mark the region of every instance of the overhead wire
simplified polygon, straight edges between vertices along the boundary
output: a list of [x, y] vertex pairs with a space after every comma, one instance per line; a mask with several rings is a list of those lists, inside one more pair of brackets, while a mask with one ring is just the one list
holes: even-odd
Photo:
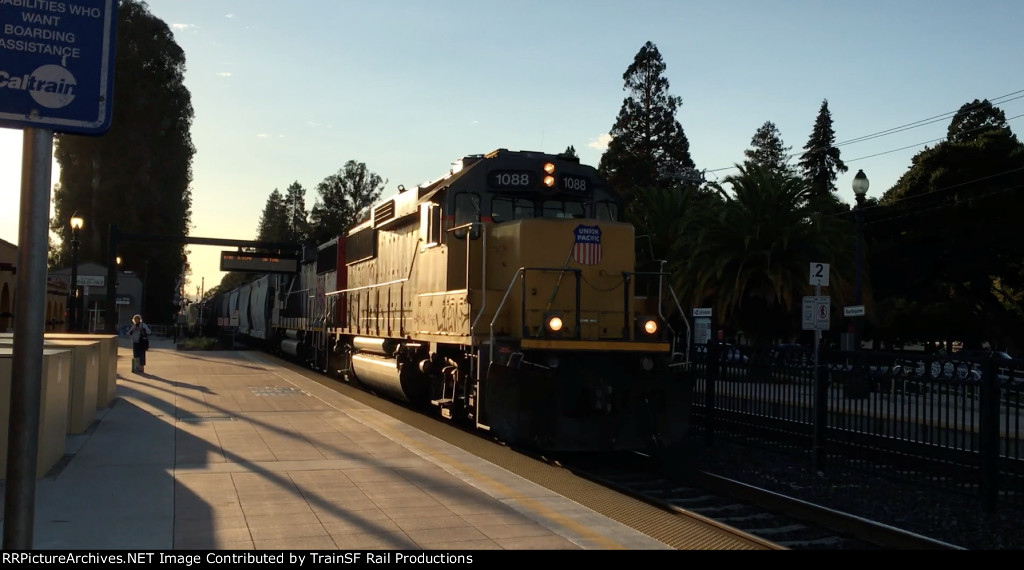
[[[944, 113], [902, 125], [835, 143], [833, 147], [845, 146], [875, 139], [950, 119], [960, 112], [964, 110], [964, 106], [956, 110]], [[865, 156], [844, 160], [844, 163], [854, 162], [901, 151], [943, 141], [947, 137], [942, 137], [922, 142]], [[1024, 89], [985, 100], [993, 106], [1024, 98]], [[731, 166], [704, 170], [705, 173], [713, 173], [737, 169], [735, 164]], [[820, 149], [807, 149], [800, 153], [792, 153], [787, 156], [787, 162], [792, 162], [794, 158], [801, 157], [808, 152]], [[1007, 122], [1024, 116], [1024, 114], [1019, 114], [1006, 119]], [[984, 105], [984, 101], [979, 101], [978, 106]], [[971, 110], [972, 106], [967, 106], [967, 110]]]

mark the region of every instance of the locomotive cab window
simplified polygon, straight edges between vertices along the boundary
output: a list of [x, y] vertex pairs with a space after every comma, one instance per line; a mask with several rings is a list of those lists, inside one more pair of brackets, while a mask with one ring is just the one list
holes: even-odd
[[583, 203], [576, 201], [546, 200], [543, 205], [543, 217], [548, 218], [559, 218], [563, 219], [576, 218], [585, 218], [585, 211]]
[[[479, 222], [481, 212], [479, 195], [472, 193], [458, 193], [455, 197], [454, 227], [458, 228], [467, 224]], [[466, 228], [454, 230], [455, 237], [459, 239], [464, 239], [467, 233]], [[471, 239], [477, 239], [479, 236], [479, 226], [474, 226], [469, 233]]]
[[618, 221], [618, 210], [617, 205], [609, 201], [600, 201], [595, 204], [595, 218], [599, 220], [612, 221]]
[[491, 218], [493, 222], [498, 223], [517, 219], [534, 218], [534, 206], [532, 201], [521, 198], [502, 198], [493, 198], [491, 202]]
[[429, 202], [420, 205], [420, 236], [423, 248], [433, 247], [439, 244], [441, 240], [441, 209], [438, 204]]

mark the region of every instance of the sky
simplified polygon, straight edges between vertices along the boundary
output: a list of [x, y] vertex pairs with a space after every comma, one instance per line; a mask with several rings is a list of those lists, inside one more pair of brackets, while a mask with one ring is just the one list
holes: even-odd
[[[185, 81], [195, 113], [193, 128], [192, 237], [255, 239], [258, 220], [271, 192], [298, 182], [306, 189], [307, 209], [317, 200], [316, 185], [354, 159], [387, 181], [383, 197], [443, 176], [455, 159], [500, 148], [558, 153], [572, 144], [584, 163], [597, 166], [625, 96], [623, 75], [645, 42], [654, 42], [663, 58], [670, 94], [683, 98], [676, 116], [689, 141], [692, 158], [710, 182], [734, 174], [758, 127], [771, 120], [798, 161], [823, 101], [827, 99], [840, 156], [850, 170], [836, 179], [840, 199], [853, 204], [851, 181], [859, 168], [870, 178], [869, 196], [878, 197], [897, 182], [917, 152], [942, 140], [954, 112], [976, 99], [987, 99], [1003, 110], [1014, 133], [1024, 131], [1024, 3], [1019, 0], [721, 0], [714, 2], [687, 0], [365, 0], [148, 0], [149, 12], [169, 25], [186, 57]], [[22, 131], [0, 127], [0, 239], [18, 243]], [[185, 291], [192, 298], [220, 283], [219, 246], [189, 246], [192, 269]], [[52, 183], [59, 181], [59, 167], [54, 163]]]

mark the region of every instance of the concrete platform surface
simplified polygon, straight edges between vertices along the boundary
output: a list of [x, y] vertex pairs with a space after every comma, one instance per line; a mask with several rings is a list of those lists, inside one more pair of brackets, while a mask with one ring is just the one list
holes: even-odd
[[169, 339], [154, 337], [144, 374], [132, 373], [130, 342], [119, 338], [116, 396], [109, 407], [98, 409], [96, 418], [85, 434], [68, 436], [64, 460], [37, 482], [31, 549], [118, 550], [237, 550], [250, 549], [287, 550], [670, 549], [667, 545], [387, 416], [267, 360], [259, 352], [178, 352]]

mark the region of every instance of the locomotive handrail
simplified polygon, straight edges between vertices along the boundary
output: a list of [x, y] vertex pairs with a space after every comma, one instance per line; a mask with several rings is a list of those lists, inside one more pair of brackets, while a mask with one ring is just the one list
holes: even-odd
[[[486, 278], [487, 258], [487, 233], [486, 229], [481, 222], [468, 222], [468, 223], [448, 229], [447, 232], [453, 233], [458, 230], [463, 229], [467, 229], [472, 230], [473, 226], [481, 226], [482, 244], [481, 279], [481, 304], [476, 317], [471, 324], [469, 333], [471, 338], [473, 337], [476, 327], [486, 308], [487, 296]], [[468, 295], [470, 291], [470, 250], [471, 240], [467, 237], [471, 234], [467, 231], [466, 260], [466, 290]]]
[[333, 291], [325, 294], [325, 296], [332, 296], [340, 294], [381, 287], [392, 285], [399, 283], [408, 282], [408, 277], [399, 279], [383, 283], [351, 288]]
[[[636, 275], [657, 275], [657, 316], [663, 319], [671, 332], [676, 336], [679, 336], [662, 309], [662, 299], [664, 295], [662, 291], [663, 284], [666, 276], [670, 274], [663, 271], [640, 271], [633, 274]], [[672, 296], [672, 300], [676, 302], [676, 308], [686, 327], [686, 362], [690, 362], [690, 337], [692, 333], [690, 326], [690, 321], [686, 317], [683, 307], [670, 283], [668, 289]], [[659, 260], [663, 268], [665, 267], [665, 260]]]
[[[325, 297], [331, 297], [354, 292], [367, 291], [397, 284], [403, 284], [409, 281], [408, 277], [382, 283], [363, 286], [338, 290], [327, 293], [325, 293]], [[357, 317], [357, 330], [359, 330], [359, 320]], [[400, 326], [404, 332], [404, 322]], [[402, 297], [404, 297], [404, 287], [403, 289]], [[404, 320], [404, 315], [400, 317]], [[378, 310], [379, 308], [379, 301], [378, 303]]]
[[494, 353], [495, 339], [494, 328], [501, 311], [511, 292], [512, 288], [515, 284], [517, 278], [526, 271], [526, 267], [520, 267], [513, 275], [502, 299], [495, 311], [494, 316], [490, 322], [490, 343], [488, 348], [489, 356], [489, 366], [494, 363]]
[[[526, 272], [531, 270], [540, 271], [564, 271], [566, 268], [520, 267], [511, 278], [504, 295], [495, 312], [494, 316], [490, 322], [490, 330], [489, 363], [493, 364], [495, 336], [494, 328], [501, 311], [509, 296], [517, 280], [523, 278]], [[686, 327], [685, 359], [682, 364], [690, 364], [690, 344], [692, 328], [670, 283], [667, 288]], [[672, 331], [674, 335], [678, 336], [665, 315], [661, 305], [663, 294], [662, 290], [664, 278], [669, 274], [663, 272], [636, 272], [632, 275], [659, 275], [658, 310], [658, 315]], [[576, 326], [578, 332], [579, 324], [579, 307], [577, 306], [577, 321]], [[579, 301], [579, 291], [577, 291], [577, 305]], [[521, 317], [525, 320], [525, 313]], [[579, 270], [570, 270], [577, 273]]]
[[[657, 272], [639, 272], [633, 273], [633, 275], [648, 276], [656, 275], [659, 277], [658, 300], [658, 315], [666, 324], [674, 335], [678, 335], [669, 322], [667, 317], [664, 315], [662, 307], [663, 294], [662, 290], [664, 279], [669, 274], [663, 271]], [[686, 338], [685, 359], [684, 364], [690, 362], [690, 349], [692, 328], [670, 283], [667, 287], [684, 323], [686, 327]], [[666, 260], [659, 260], [663, 269]]]
[[[581, 280], [582, 270], [575, 268], [569, 269], [563, 266], [549, 268], [541, 267], [525, 268], [526, 271], [555, 272], [559, 272], [559, 282], [556, 282], [552, 296], [552, 300], [557, 293], [560, 283], [562, 277], [566, 271], [572, 272], [576, 280], [575, 297], [575, 307], [574, 338], [579, 339], [581, 335], [581, 320], [582, 316], [581, 305]], [[525, 321], [526, 319], [526, 292], [525, 271], [524, 276], [521, 282], [522, 292], [521, 290], [523, 329], [523, 337], [526, 338], [528, 333]], [[537, 338], [541, 336], [542, 326], [538, 327]], [[552, 302], [549, 301], [546, 311], [550, 310]]]
[[[670, 283], [668, 289], [672, 296], [673, 300], [674, 300], [687, 329], [686, 338], [685, 359], [684, 364], [690, 364], [690, 350], [692, 330], [689, 322], [674, 291]], [[661, 310], [660, 303], [659, 305], [659, 314]], [[661, 317], [664, 319], [668, 322], [665, 317]]]
[[[512, 277], [503, 297], [496, 310], [495, 314], [490, 323], [490, 358], [489, 363], [493, 363], [494, 327], [502, 309], [511, 292], [513, 286], [515, 285], [517, 278], [524, 279], [526, 271], [565, 271], [566, 269], [562, 267], [520, 267]], [[579, 269], [568, 269], [577, 276], [576, 307], [576, 320], [575, 324], [576, 334], [579, 335], [580, 323], [580, 312]], [[526, 323], [525, 306], [521, 315], [525, 329]], [[527, 336], [524, 331], [524, 338]], [[525, 304], [525, 295], [523, 295], [524, 299]]]
[[[471, 235], [475, 226], [479, 226], [482, 237], [481, 286], [481, 304], [476, 316], [470, 325], [469, 336], [473, 338], [476, 327], [486, 308], [487, 295], [486, 280], [487, 258], [487, 233], [486, 228], [482, 223], [478, 222], [470, 222], [450, 228], [446, 232], [454, 234], [457, 230], [467, 230], [465, 240], [466, 244], [465, 281], [465, 289], [468, 297], [470, 293], [471, 259]], [[476, 376], [479, 370], [472, 370], [471, 375]], [[471, 367], [476, 366], [472, 362]]]

